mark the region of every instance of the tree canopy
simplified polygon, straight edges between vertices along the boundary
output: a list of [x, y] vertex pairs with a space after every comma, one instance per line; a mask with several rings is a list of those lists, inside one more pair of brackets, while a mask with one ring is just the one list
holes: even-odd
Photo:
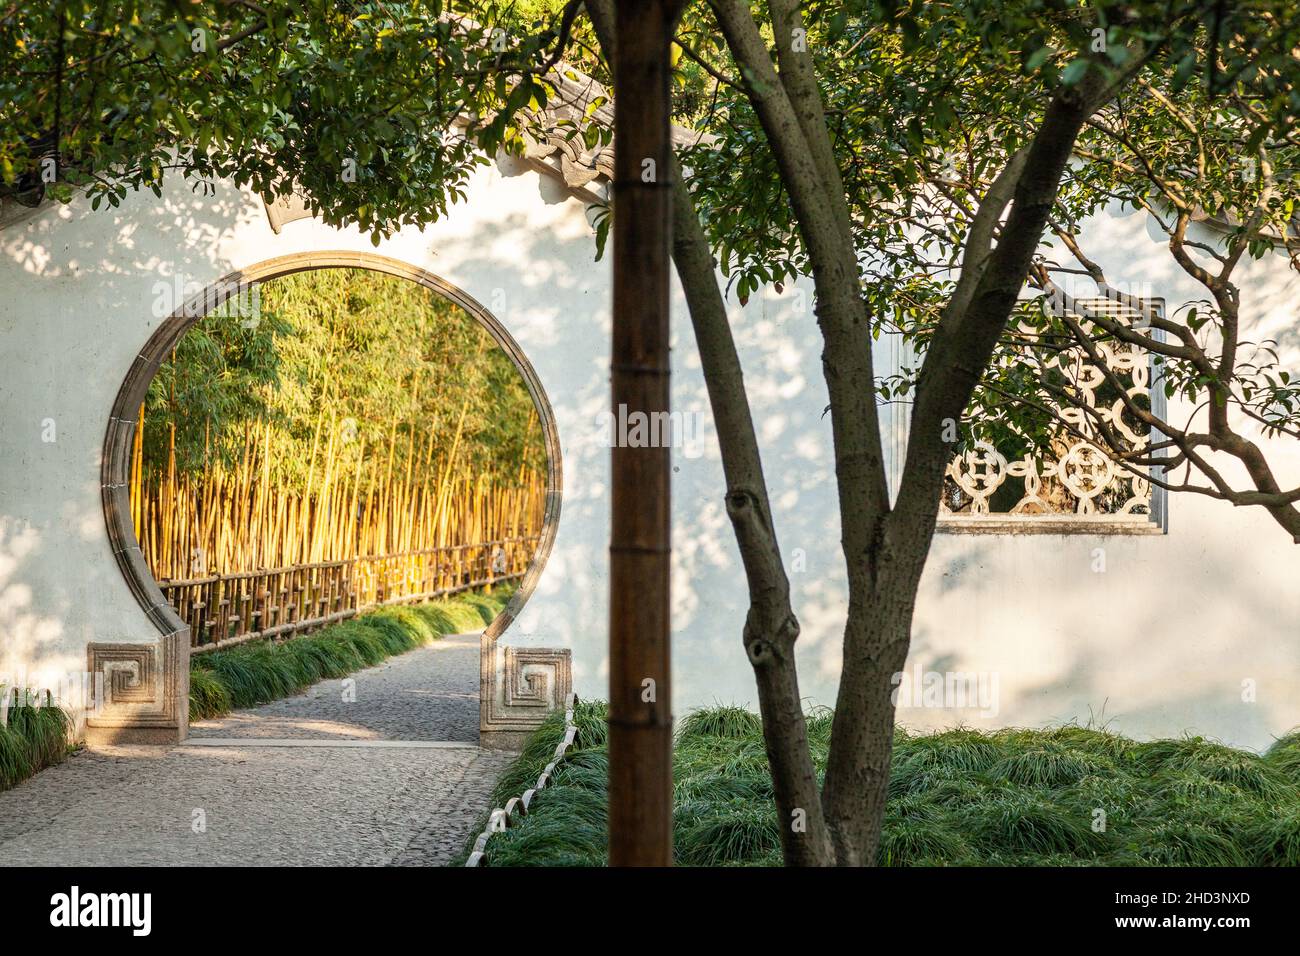
[[427, 224], [460, 197], [469, 173], [497, 148], [520, 140], [510, 120], [521, 106], [544, 104], [549, 91], [540, 59], [556, 39], [550, 30], [505, 29], [525, 17], [510, 4], [421, 2], [272, 4], [141, 0], [62, 0], [49, 4], [18, 4], [0, 18], [0, 177], [8, 194], [28, 202], [86, 193], [94, 206], [119, 204], [131, 190], [158, 190], [167, 173], [178, 173], [202, 183], [224, 178], [273, 199], [296, 189], [308, 198], [315, 213], [331, 224], [354, 223], [378, 237], [405, 224]]

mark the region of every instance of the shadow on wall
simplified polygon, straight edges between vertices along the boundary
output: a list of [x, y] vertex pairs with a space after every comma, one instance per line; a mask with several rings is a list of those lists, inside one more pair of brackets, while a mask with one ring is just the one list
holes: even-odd
[[[745, 372], [745, 384], [762, 456], [777, 536], [785, 562], [802, 633], [797, 648], [802, 679], [806, 674], [819, 702], [832, 702], [834, 683], [814, 680], [819, 673], [838, 678], [838, 654], [847, 594], [840, 544], [830, 419], [821, 414], [828, 401], [821, 369], [821, 340], [810, 308], [811, 290], [803, 280], [779, 293], [767, 289], [743, 307], [729, 299], [729, 317]], [[674, 319], [674, 407], [699, 415], [710, 423], [703, 454], [695, 460], [676, 453], [673, 473], [674, 623], [681, 635], [674, 648], [675, 680], [691, 706], [736, 702], [756, 703], [753, 675], [741, 639], [748, 602], [744, 571], [724, 502], [725, 482], [693, 331], [680, 297]]]
[[188, 279], [158, 249], [196, 248], [214, 270], [229, 271], [220, 249], [229, 222], [262, 214], [259, 207], [238, 196], [223, 202], [173, 188], [163, 201], [130, 193], [120, 209], [92, 212], [87, 201], [48, 207], [0, 233], [0, 412], [8, 424], [0, 433], [0, 680], [25, 670], [29, 682], [52, 681], [85, 672], [85, 643], [156, 636], [130, 595], [109, 552], [100, 495], [101, 448], [113, 399], [148, 332], [122, 328], [119, 316], [135, 313], [155, 329]]
[[[922, 589], [908, 671], [993, 675], [998, 693], [994, 712], [913, 705], [900, 712], [900, 722], [928, 730], [965, 722], [976, 727], [1094, 722], [1138, 738], [1198, 733], [1260, 750], [1300, 722], [1300, 709], [1293, 693], [1300, 657], [1295, 640], [1300, 613], [1300, 598], [1285, 584], [1293, 548], [1264, 515], [1253, 519], [1242, 512], [1207, 503], [1196, 516], [1190, 507], [1174, 516], [1190, 525], [1179, 537], [1105, 538], [1090, 535], [982, 538], [946, 536], [937, 543]], [[1260, 551], [1275, 559], [1266, 574], [1251, 561], [1209, 562], [1235, 535], [1261, 542]]]
[[37, 608], [31, 585], [19, 575], [25, 563], [38, 561], [43, 551], [40, 532], [34, 527], [6, 515], [0, 515], [0, 684], [12, 687], [47, 687], [56, 682], [60, 674], [70, 669], [74, 661], [61, 650], [65, 605], [50, 612], [48, 607]]

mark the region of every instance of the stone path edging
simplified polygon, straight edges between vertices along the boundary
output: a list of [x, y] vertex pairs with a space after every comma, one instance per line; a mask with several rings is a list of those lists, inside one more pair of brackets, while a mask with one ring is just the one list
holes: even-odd
[[566, 699], [565, 710], [565, 735], [555, 750], [553, 759], [549, 762], [539, 776], [535, 786], [510, 799], [503, 808], [496, 808], [491, 812], [486, 826], [475, 841], [473, 849], [465, 864], [466, 868], [489, 865], [486, 854], [487, 845], [493, 834], [506, 831], [511, 824], [526, 816], [530, 806], [537, 793], [545, 788], [555, 770], [564, 759], [576, 739], [577, 729], [574, 717], [577, 704], [577, 695], [571, 692]]

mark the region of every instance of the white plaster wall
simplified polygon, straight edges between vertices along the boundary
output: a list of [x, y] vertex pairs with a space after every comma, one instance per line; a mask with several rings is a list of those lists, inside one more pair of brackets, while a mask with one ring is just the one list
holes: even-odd
[[[228, 187], [205, 199], [178, 182], [158, 198], [130, 195], [121, 209], [91, 213], [85, 203], [51, 209], [0, 233], [0, 673], [81, 671], [86, 642], [155, 639], [111, 558], [99, 501], [100, 452], [109, 409], [130, 363], [160, 321], [151, 311], [155, 283], [179, 275], [198, 286], [269, 258], [309, 251], [373, 251], [428, 270], [465, 290], [496, 314], [530, 358], [555, 410], [563, 456], [564, 498], [555, 547], [535, 594], [502, 639], [511, 644], [573, 647], [576, 690], [585, 697], [605, 696], [609, 455], [596, 422], [608, 405], [609, 263], [596, 263], [584, 209], [549, 181], [510, 166], [483, 170], [445, 221], [371, 245], [367, 236], [302, 219], [273, 234], [257, 199]], [[996, 718], [973, 711], [909, 710], [901, 718], [914, 726], [1031, 724], [1099, 715], [1123, 732], [1149, 737], [1191, 730], [1258, 747], [1300, 721], [1300, 551], [1264, 515], [1185, 497], [1171, 500], [1168, 536], [1101, 540], [1094, 537], [938, 537], [923, 586], [910, 667], [998, 673], [1000, 691]], [[783, 549], [789, 559], [801, 551], [806, 569], [791, 576], [803, 631], [799, 650], [803, 690], [810, 703], [834, 703], [845, 593], [819, 338], [805, 284], [732, 308]], [[743, 574], [722, 502], [722, 473], [710, 426], [700, 456], [674, 452], [674, 706], [677, 713], [716, 702], [755, 703], [752, 679], [739, 639], [746, 601]], [[1097, 254], [1119, 280], [1147, 281], [1173, 305], [1200, 292], [1179, 277], [1139, 216], [1104, 220]], [[1247, 296], [1246, 312], [1296, 346], [1289, 307], [1298, 286], [1272, 263], [1250, 266], [1262, 294]], [[688, 319], [678, 297], [674, 321], [674, 407], [708, 417], [707, 399]], [[1258, 680], [1258, 703], [1241, 703], [1241, 680]], [[1090, 572], [1092, 551], [1107, 548], [1107, 573]], [[56, 421], [57, 442], [41, 442], [42, 422]], [[1300, 478], [1300, 460], [1292, 452], [1290, 477]]]

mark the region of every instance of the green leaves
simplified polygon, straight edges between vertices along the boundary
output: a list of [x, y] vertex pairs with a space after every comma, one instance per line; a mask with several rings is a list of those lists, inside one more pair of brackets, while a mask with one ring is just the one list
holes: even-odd
[[1057, 51], [1050, 46], [1044, 45], [1034, 50], [1026, 59], [1024, 65], [1026, 72], [1032, 72], [1037, 70], [1045, 64]]
[[[32, 5], [0, 24], [0, 193], [68, 198], [81, 192], [115, 207], [130, 190], [160, 191], [159, 156], [171, 172], [201, 181], [225, 177], [263, 192], [288, 181], [307, 194], [329, 224], [355, 223], [382, 236], [406, 223], [423, 224], [440, 217], [475, 167], [507, 141], [514, 115], [523, 107], [546, 102], [546, 86], [525, 73], [545, 40], [521, 30], [504, 52], [492, 49], [490, 30], [462, 18], [453, 24], [438, 21], [447, 4], [415, 1], [392, 5], [362, 4], [346, 8], [316, 0], [265, 15], [259, 5], [71, 0], [53, 5]], [[488, 23], [504, 23], [498, 3], [456, 3], [454, 12]], [[462, 116], [487, 117], [469, 137], [443, 138], [440, 134]], [[57, 148], [59, 190], [40, 180], [38, 162]], [[350, 181], [339, 175], [343, 159], [355, 160], [358, 174]], [[59, 16], [68, 24], [60, 46]]]
[[612, 223], [612, 206], [603, 206], [596, 211], [593, 220], [595, 244], [595, 261], [600, 261], [603, 257], [610, 234]]
[[1061, 73], [1061, 82], [1067, 86], [1077, 85], [1087, 73], [1091, 62], [1082, 56], [1071, 61]]

